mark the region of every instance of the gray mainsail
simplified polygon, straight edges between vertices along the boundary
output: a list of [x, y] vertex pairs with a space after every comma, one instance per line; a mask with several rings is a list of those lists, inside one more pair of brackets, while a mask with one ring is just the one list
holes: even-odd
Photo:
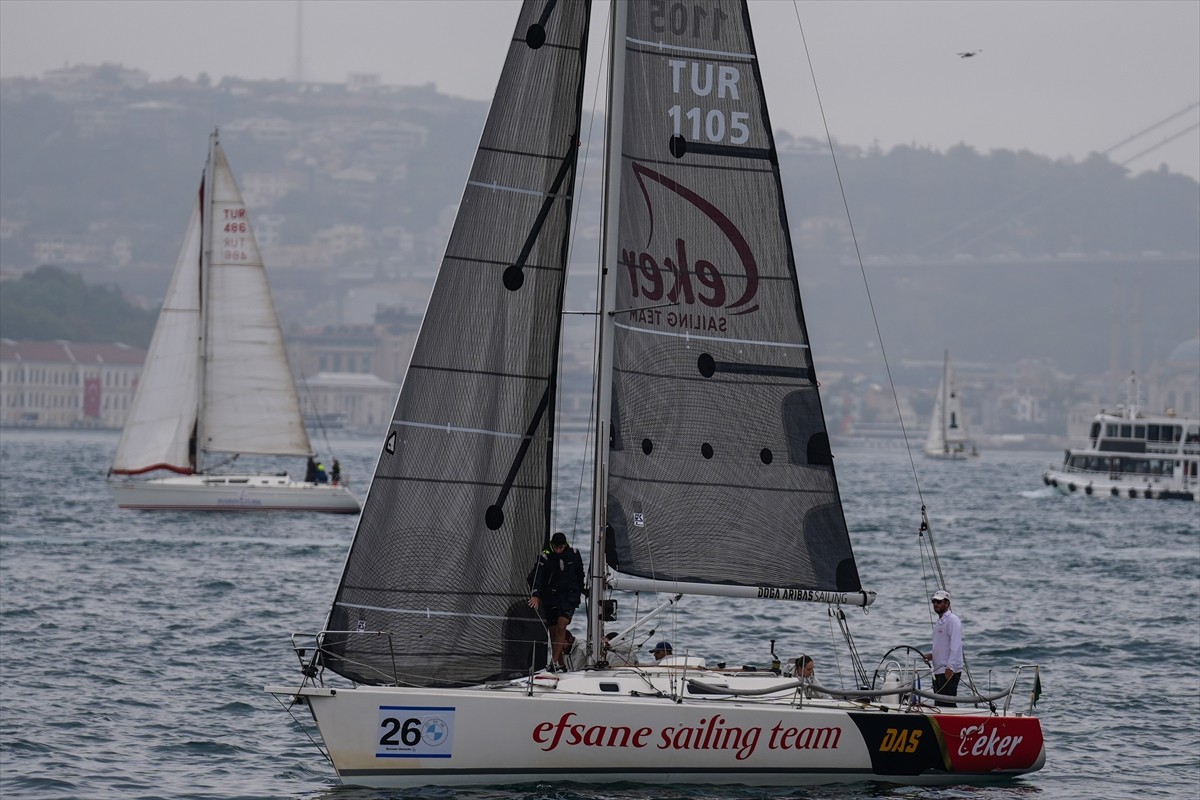
[[526, 575], [549, 536], [556, 376], [579, 133], [590, 2], [548, 2], [524, 4], [448, 245], [330, 614], [321, 658], [323, 665], [359, 683], [422, 686], [466, 685], [529, 668], [547, 633], [528, 606]]
[[621, 574], [660, 582], [840, 592], [862, 591], [843, 515], [800, 298], [776, 154], [746, 4], [715, 0], [684, 4], [630, 3], [628, 13], [620, 200], [619, 262], [615, 267], [615, 317], [606, 547], [607, 564]]

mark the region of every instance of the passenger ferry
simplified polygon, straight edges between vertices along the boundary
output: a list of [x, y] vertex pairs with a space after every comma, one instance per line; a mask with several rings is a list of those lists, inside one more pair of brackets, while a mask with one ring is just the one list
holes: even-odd
[[[1178, 418], [1172, 409], [1161, 415], [1149, 415], [1139, 412], [1134, 398], [1127, 405], [1121, 405], [1113, 412], [1102, 411], [1092, 420], [1086, 448], [1067, 449], [1063, 464], [1051, 464], [1043, 474], [1044, 483], [1064, 494], [1082, 493], [1090, 496], [1200, 501], [1200, 420]], [[1131, 399], [1136, 397], [1136, 387], [1131, 377]]]

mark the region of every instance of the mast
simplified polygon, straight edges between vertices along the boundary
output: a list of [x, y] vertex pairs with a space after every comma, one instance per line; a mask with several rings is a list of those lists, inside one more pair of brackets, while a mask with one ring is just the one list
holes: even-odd
[[603, 235], [600, 259], [600, 303], [596, 353], [595, 446], [593, 479], [590, 595], [588, 629], [593, 663], [601, 662], [603, 655], [603, 614], [606, 565], [605, 540], [607, 521], [607, 473], [611, 416], [612, 367], [613, 357], [610, 345], [614, 324], [615, 284], [609, 273], [609, 264], [614, 264], [618, 253], [619, 205], [623, 124], [625, 45], [627, 9], [626, 0], [612, 0], [610, 16], [610, 43], [603, 210]]
[[212, 217], [214, 201], [213, 195], [215, 154], [218, 143], [219, 130], [215, 128], [210, 135], [207, 159], [202, 184], [202, 193], [200, 209], [201, 223], [201, 234], [199, 280], [200, 315], [197, 345], [198, 373], [198, 388], [195, 412], [195, 473], [203, 473], [202, 456], [204, 449], [204, 411], [207, 383], [208, 340], [209, 332], [209, 313], [211, 298], [211, 281], [209, 271], [212, 252]]

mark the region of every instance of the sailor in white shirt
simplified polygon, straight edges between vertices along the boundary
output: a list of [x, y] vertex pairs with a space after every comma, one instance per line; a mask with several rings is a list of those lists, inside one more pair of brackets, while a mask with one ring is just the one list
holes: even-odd
[[[950, 608], [950, 594], [944, 590], [938, 590], [931, 597], [932, 604], [939, 617], [933, 627], [932, 652], [924, 655], [925, 662], [932, 664], [933, 691], [938, 694], [952, 696], [956, 695], [964, 663], [962, 639], [962, 623]], [[948, 707], [956, 707], [956, 703], [941, 703]]]

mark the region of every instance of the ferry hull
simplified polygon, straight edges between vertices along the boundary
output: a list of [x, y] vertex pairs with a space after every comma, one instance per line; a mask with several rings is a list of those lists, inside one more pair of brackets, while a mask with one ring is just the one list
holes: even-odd
[[1200, 502], [1200, 485], [1185, 486], [1182, 481], [1156, 476], [1127, 476], [1067, 469], [1059, 465], [1051, 465], [1043, 472], [1043, 482], [1064, 495], [1080, 494], [1086, 496], [1137, 499], [1154, 499], [1195, 501]]
[[670, 696], [630, 696], [622, 686], [606, 697], [522, 689], [413, 690], [388, 687], [358, 687], [351, 689], [267, 687], [272, 693], [294, 697], [309, 706], [338, 774], [344, 783], [379, 788], [408, 788], [426, 785], [497, 785], [550, 781], [727, 784], [766, 786], [814, 785], [875, 780], [915, 785], [982, 782], [1040, 770], [1046, 756], [1038, 718], [981, 714], [976, 710], [918, 713], [832, 701], [798, 707], [792, 703], [720, 700], [677, 703]]
[[285, 475], [223, 475], [218, 476], [196, 475], [140, 480], [110, 480], [109, 486], [120, 508], [140, 510], [228, 511], [295, 511], [355, 514], [361, 509], [357, 500], [346, 486], [293, 481]]

